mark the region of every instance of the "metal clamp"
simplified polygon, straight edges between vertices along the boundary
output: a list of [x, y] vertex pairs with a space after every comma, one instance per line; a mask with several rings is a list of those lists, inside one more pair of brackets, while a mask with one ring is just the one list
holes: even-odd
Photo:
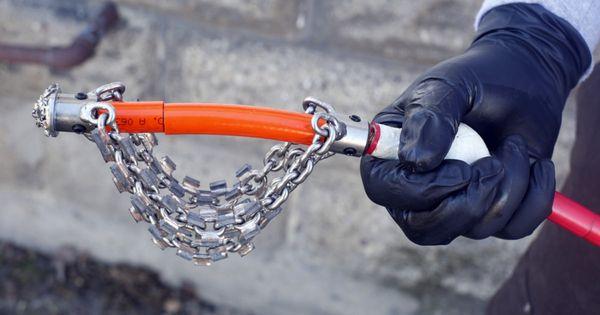
[[80, 108], [80, 112], [79, 116], [81, 120], [88, 123], [93, 125], [97, 125], [98, 121], [99, 111], [102, 110], [106, 111], [108, 116], [107, 116], [105, 124], [110, 126], [114, 122], [116, 117], [116, 113], [114, 107], [108, 103], [102, 102], [91, 102], [87, 103]]
[[113, 82], [101, 86], [95, 89], [93, 92], [96, 96], [98, 102], [113, 100], [121, 101], [126, 88], [124, 84], [120, 82]]
[[316, 133], [322, 136], [327, 136], [327, 131], [319, 127], [318, 120], [322, 119], [334, 125], [338, 134], [336, 141], [331, 145], [331, 152], [341, 153], [350, 156], [362, 156], [366, 148], [369, 134], [369, 123], [357, 115], [343, 115], [336, 112], [334, 108], [330, 105], [313, 97], [308, 97], [303, 101], [303, 106], [307, 112], [313, 111], [318, 107], [326, 111], [315, 113], [312, 122], [312, 126]]

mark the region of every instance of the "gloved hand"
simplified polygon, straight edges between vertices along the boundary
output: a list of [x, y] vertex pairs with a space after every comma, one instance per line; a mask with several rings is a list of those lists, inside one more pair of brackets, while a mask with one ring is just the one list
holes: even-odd
[[[561, 115], [567, 96], [591, 64], [591, 56], [586, 43], [572, 26], [539, 5], [511, 4], [492, 9], [481, 20], [476, 38], [464, 54], [440, 63], [424, 73], [393, 103], [376, 116], [374, 121], [403, 129], [399, 140], [399, 161], [383, 160], [367, 156], [361, 160], [361, 174], [366, 192], [371, 200], [385, 207], [410, 240], [421, 245], [447, 244], [460, 235], [476, 239], [492, 236], [511, 239], [527, 236], [550, 214], [555, 187], [554, 166], [550, 160], [561, 122]], [[460, 122], [465, 122], [480, 134], [492, 153], [492, 157], [482, 159], [469, 166], [465, 162], [444, 159]]]

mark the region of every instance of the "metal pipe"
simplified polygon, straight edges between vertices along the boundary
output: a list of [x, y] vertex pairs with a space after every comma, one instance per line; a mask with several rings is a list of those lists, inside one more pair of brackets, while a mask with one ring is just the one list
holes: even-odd
[[33, 47], [17, 45], [12, 45], [0, 43], [0, 61], [4, 61], [10, 63], [29, 63], [46, 65], [53, 69], [67, 69], [79, 65], [94, 55], [95, 50], [103, 35], [117, 24], [119, 17], [118, 11], [116, 5], [112, 2], [106, 2], [98, 13], [90, 23], [69, 45], [60, 47]]

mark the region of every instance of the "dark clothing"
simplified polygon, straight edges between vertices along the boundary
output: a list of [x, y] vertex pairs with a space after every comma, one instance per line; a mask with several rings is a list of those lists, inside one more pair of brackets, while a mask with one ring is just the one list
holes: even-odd
[[[600, 314], [600, 249], [548, 222], [543, 227], [539, 235], [532, 243], [516, 267], [512, 275], [503, 285], [488, 304], [488, 314]], [[562, 190], [564, 194], [596, 212], [600, 212], [600, 66], [596, 66], [595, 71], [580, 87], [577, 97], [577, 124], [576, 139], [572, 153], [570, 174]]]

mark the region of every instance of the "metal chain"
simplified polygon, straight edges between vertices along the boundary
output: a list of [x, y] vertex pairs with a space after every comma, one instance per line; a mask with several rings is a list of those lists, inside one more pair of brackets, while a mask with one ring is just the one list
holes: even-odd
[[[201, 189], [200, 181], [186, 175], [181, 181], [173, 176], [177, 165], [167, 156], [158, 159], [152, 152], [158, 143], [153, 133], [121, 134], [115, 122], [114, 111], [106, 110], [106, 106], [111, 106], [107, 101], [123, 99], [124, 86], [99, 87], [94, 92], [98, 97], [98, 108], [91, 106], [82, 114], [98, 126], [85, 136], [96, 144], [105, 162], [109, 163], [114, 182], [119, 192], [131, 193], [131, 206], [129, 211], [136, 222], [145, 221], [151, 224], [149, 231], [155, 244], [162, 249], [172, 247], [177, 249], [177, 255], [200, 265], [209, 265], [213, 262], [227, 258], [228, 253], [235, 252], [243, 256], [254, 250], [253, 238], [282, 211], [281, 205], [289, 198], [291, 192], [306, 180], [318, 162], [333, 155], [329, 150], [340, 133], [339, 123], [335, 117], [328, 112], [316, 111], [323, 108], [316, 104], [306, 106], [306, 113], [313, 114], [312, 124], [316, 134], [307, 149], [291, 143], [283, 143], [273, 146], [265, 155], [262, 168], [254, 169], [246, 163], [235, 174], [238, 181], [230, 187], [222, 180], [210, 183], [208, 191]], [[268, 176], [277, 172], [283, 173], [269, 181]], [[105, 110], [101, 115], [97, 115], [98, 109]], [[325, 120], [326, 124], [318, 125], [319, 120]]]

